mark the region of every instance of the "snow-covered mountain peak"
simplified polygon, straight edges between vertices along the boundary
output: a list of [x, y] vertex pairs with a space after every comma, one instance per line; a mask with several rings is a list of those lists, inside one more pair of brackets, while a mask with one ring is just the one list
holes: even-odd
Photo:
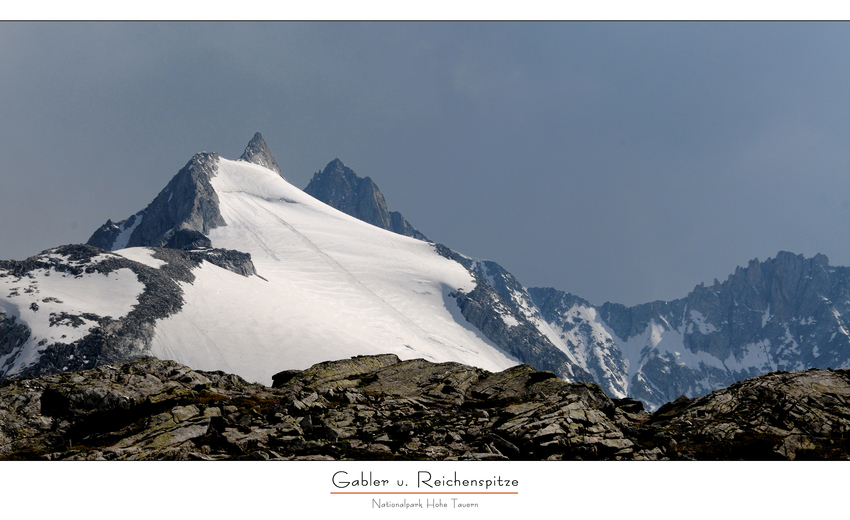
[[211, 180], [224, 223], [206, 234], [214, 247], [250, 253], [259, 276], [246, 279], [202, 266], [191, 287], [184, 287], [187, 311], [160, 321], [151, 353], [159, 357], [181, 360], [192, 365], [231, 370], [251, 380], [268, 381], [274, 369], [303, 368], [320, 361], [362, 354], [394, 353], [403, 359], [417, 357], [441, 361], [458, 361], [496, 370], [514, 365], [517, 361], [496, 347], [478, 331], [466, 324], [449, 293], [458, 289], [472, 291], [475, 281], [462, 265], [436, 254], [433, 245], [379, 229], [327, 206], [293, 186], [266, 167], [219, 158], [216, 174]]
[[[527, 288], [495, 262], [472, 259], [429, 241], [397, 212], [389, 212], [383, 195], [370, 177], [360, 177], [336, 158], [314, 175], [304, 192], [285, 180], [259, 132], [238, 160], [227, 160], [214, 153], [196, 153], [146, 208], [119, 222], [107, 221], [84, 246], [64, 246], [23, 262], [0, 263], [0, 377], [80, 368], [152, 355], [206, 370], [224, 370], [267, 384], [272, 373], [356, 355], [395, 354], [401, 359], [422, 358], [437, 362], [454, 361], [496, 371], [523, 362], [570, 380], [595, 381], [613, 398], [637, 397], [653, 408], [682, 395], [696, 396], [763, 372], [850, 364], [850, 267], [831, 267], [823, 254], [809, 259], [787, 252], [740, 267], [725, 281], [699, 285], [684, 298], [629, 307], [613, 303], [596, 306], [574, 295], [547, 288]], [[110, 249], [118, 256], [99, 256]], [[86, 301], [73, 299], [83, 291]]]
[[[174, 305], [146, 324], [141, 349], [121, 352], [124, 357], [150, 355], [212, 370], [229, 370], [250, 380], [268, 383], [272, 374], [283, 369], [304, 368], [319, 362], [357, 355], [392, 353], [403, 359], [420, 358], [439, 362], [454, 361], [496, 371], [518, 364], [519, 360], [466, 320], [453, 293], [473, 294], [478, 280], [465, 266], [437, 251], [434, 244], [383, 230], [331, 207], [289, 183], [263, 159], [267, 148], [258, 133], [240, 160], [227, 160], [215, 154], [196, 154], [145, 209], [118, 223], [108, 222], [92, 236], [88, 244], [113, 251], [130, 259], [147, 258], [137, 247], [157, 247], [157, 256], [169, 260], [169, 250], [189, 258], [191, 275], [177, 280], [182, 305]], [[355, 182], [363, 181], [336, 159], [327, 171], [347, 172]], [[105, 322], [79, 341], [99, 343]], [[383, 197], [368, 178], [365, 185], [372, 200], [383, 203]], [[8, 313], [7, 326], [28, 326], [19, 319]], [[55, 347], [71, 353], [80, 349], [76, 345]], [[114, 362], [124, 360], [101, 357], [98, 362]], [[149, 272], [137, 266], [141, 277], [150, 277]], [[22, 328], [19, 337], [29, 337]]]

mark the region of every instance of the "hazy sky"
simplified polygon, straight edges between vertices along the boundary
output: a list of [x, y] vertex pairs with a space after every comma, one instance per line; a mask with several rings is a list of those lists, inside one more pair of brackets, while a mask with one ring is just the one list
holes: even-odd
[[336, 158], [378, 184], [390, 205], [430, 238], [469, 256], [497, 261], [528, 286], [552, 286], [600, 304], [607, 300], [628, 304], [683, 297], [697, 284], [725, 278], [739, 265], [787, 250], [808, 256], [824, 252], [834, 265], [850, 265], [850, 23], [499, 23], [0, 23], [0, 259], [21, 259], [57, 245], [84, 242], [106, 219], [120, 220], [145, 207], [196, 151], [213, 151], [235, 160], [256, 131], [261, 132], [289, 181], [304, 189], [312, 174]]

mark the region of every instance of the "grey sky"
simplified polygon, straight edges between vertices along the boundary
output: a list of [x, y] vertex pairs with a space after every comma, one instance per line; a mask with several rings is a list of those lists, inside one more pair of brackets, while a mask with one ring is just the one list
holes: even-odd
[[697, 284], [725, 278], [738, 265], [785, 250], [809, 256], [824, 252], [834, 265], [850, 265], [850, 23], [562, 23], [0, 23], [0, 257], [21, 259], [53, 246], [84, 241], [108, 218], [118, 221], [145, 207], [196, 151], [212, 151], [236, 159], [255, 131], [261, 132], [289, 181], [304, 189], [312, 174], [337, 156], [360, 175], [373, 177], [394, 209], [429, 237], [469, 256], [496, 260], [528, 286], [553, 286], [602, 304], [605, 300], [629, 304], [682, 297]]

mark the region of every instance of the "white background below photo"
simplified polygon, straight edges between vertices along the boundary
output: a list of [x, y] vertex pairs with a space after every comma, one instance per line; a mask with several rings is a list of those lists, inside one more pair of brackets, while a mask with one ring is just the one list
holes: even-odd
[[[567, 518], [831, 518], [844, 509], [844, 463], [802, 463], [702, 462], [698, 463], [526, 462], [358, 462], [263, 462], [205, 463], [137, 462], [3, 463], [0, 481], [12, 514], [64, 515], [71, 511], [83, 511], [89, 519], [144, 519], [156, 514], [174, 518], [284, 518], [308, 515], [349, 519], [422, 517], [436, 513], [452, 518], [503, 518], [530, 515], [557, 515]], [[475, 486], [416, 487], [423, 471], [433, 480], [477, 480]], [[341, 472], [336, 481], [367, 479], [387, 482], [379, 486], [341, 487], [334, 485], [334, 475]], [[412, 489], [449, 493], [437, 495], [375, 493], [398, 490], [399, 480]], [[484, 487], [486, 481], [499, 478], [517, 480], [517, 487]], [[440, 500], [446, 507], [425, 509], [428, 501]], [[484, 490], [514, 493], [518, 494], [479, 494]], [[353, 490], [370, 494], [334, 494]], [[423, 507], [404, 507], [421, 501]], [[455, 507], [460, 504], [476, 504], [468, 508]]]

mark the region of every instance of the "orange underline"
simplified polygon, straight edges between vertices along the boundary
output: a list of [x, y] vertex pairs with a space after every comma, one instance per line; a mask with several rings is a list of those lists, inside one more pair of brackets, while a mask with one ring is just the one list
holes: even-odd
[[410, 495], [486, 495], [509, 494], [518, 494], [518, 492], [330, 492], [330, 494], [353, 495], [361, 495], [365, 494], [380, 495], [395, 495], [399, 494]]

